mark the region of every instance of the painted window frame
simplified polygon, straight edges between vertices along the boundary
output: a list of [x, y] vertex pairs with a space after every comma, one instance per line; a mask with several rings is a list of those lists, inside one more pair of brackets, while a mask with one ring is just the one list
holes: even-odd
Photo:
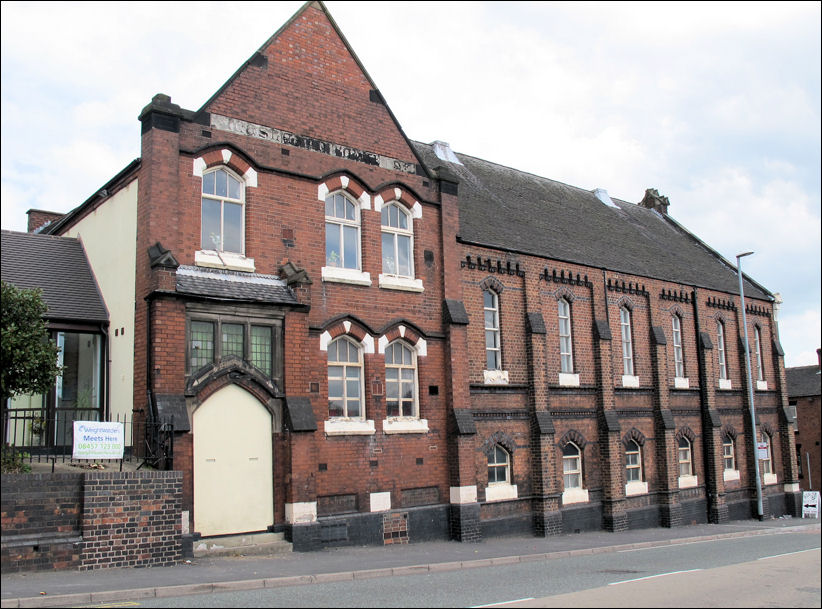
[[[232, 354], [260, 371], [263, 375], [276, 381], [280, 378], [276, 366], [278, 333], [281, 329], [281, 320], [270, 321], [256, 317], [235, 316], [219, 313], [204, 313], [199, 311], [188, 313], [186, 327], [186, 375], [194, 374], [210, 364], [217, 365]], [[193, 330], [195, 324], [211, 326], [211, 359], [199, 358], [205, 362], [195, 368], [195, 350]], [[228, 352], [226, 346], [231, 344], [231, 341], [225, 341], [223, 327], [241, 327], [241, 354]], [[267, 359], [264, 367], [259, 365], [262, 361], [255, 354], [261, 351], [254, 346], [258, 343], [254, 338], [255, 329], [259, 338], [259, 330], [266, 330], [268, 337], [267, 352]]]
[[[344, 335], [340, 336], [329, 342], [327, 350], [327, 362], [326, 375], [328, 394], [328, 420], [338, 419], [343, 420], [362, 421], [366, 420], [363, 349], [361, 344]], [[350, 348], [354, 349], [356, 353], [356, 361], [344, 360], [339, 359], [339, 344], [345, 344], [347, 348], [347, 354], [350, 354]], [[342, 403], [342, 414], [332, 414], [331, 404], [334, 399], [340, 399]], [[339, 381], [342, 389], [342, 394], [332, 396], [331, 389], [332, 381]], [[349, 403], [356, 400], [360, 414], [353, 415], [349, 414]], [[349, 384], [356, 381], [358, 394], [356, 398], [349, 397], [349, 389], [355, 385]], [[331, 366], [343, 368], [342, 375], [331, 377]], [[357, 371], [357, 378], [353, 379], [348, 376], [349, 369]], [[332, 361], [332, 346], [334, 349], [335, 359]]]
[[[393, 201], [381, 206], [381, 236], [382, 272], [383, 276], [405, 279], [415, 279], [413, 215], [400, 202]], [[400, 251], [399, 244], [402, 237], [408, 240], [408, 273], [399, 272], [399, 255]], [[391, 247], [390, 256], [386, 258], [386, 236], [391, 238]], [[398, 226], [392, 226], [391, 210], [396, 210]], [[387, 261], [394, 265], [394, 270], [386, 269]], [[405, 220], [406, 228], [399, 226]]]
[[725, 331], [724, 322], [721, 320], [717, 320], [717, 351], [718, 355], [719, 377], [720, 380], [728, 380], [729, 378], [728, 374], [726, 346]]
[[[687, 477], [694, 476], [693, 459], [693, 444], [690, 439], [685, 436], [683, 436], [678, 439], [678, 447], [677, 451], [678, 455], [678, 465], [679, 477]], [[683, 466], [686, 466], [686, 471], [683, 472]]]
[[623, 375], [628, 376], [634, 376], [634, 361], [632, 333], [632, 314], [630, 309], [623, 304], [620, 308], [620, 322], [623, 368]]
[[562, 297], [558, 299], [558, 320], [560, 363], [560, 372], [564, 374], [574, 374], [573, 342], [572, 313], [572, 308], [570, 303], [567, 298]]
[[[337, 190], [327, 194], [324, 200], [325, 208], [325, 267], [335, 269], [352, 272], [362, 271], [362, 215], [359, 202], [351, 198], [345, 191]], [[346, 232], [346, 228], [354, 230], [353, 238], [355, 249], [353, 266], [348, 266], [346, 250], [346, 235], [352, 234]], [[332, 231], [337, 231], [339, 254], [333, 250], [329, 253], [329, 237]], [[337, 215], [337, 198], [342, 199], [343, 207], [343, 218]], [[353, 211], [353, 218], [348, 218], [348, 205]], [[332, 259], [332, 254], [336, 254], [339, 259], [339, 263]], [[332, 215], [329, 215], [329, 205], [332, 205]]]
[[[416, 350], [402, 340], [395, 340], [388, 344], [385, 349], [385, 391], [386, 417], [390, 419], [406, 418], [411, 419], [419, 419], [418, 363]], [[409, 384], [412, 392], [410, 408], [410, 413], [404, 412], [403, 406], [402, 389]], [[397, 407], [396, 414], [391, 413], [389, 385], [397, 385]], [[398, 364], [395, 360], [395, 354], [398, 349], [402, 355], [402, 361]], [[389, 371], [397, 371], [397, 380], [389, 379]], [[404, 371], [410, 372], [411, 378], [402, 379]], [[404, 357], [407, 353], [411, 361], [406, 365]]]
[[762, 349], [761, 328], [758, 326], [754, 326], [754, 334], [755, 350], [757, 373], [757, 381], [764, 381], [764, 373], [762, 353]]
[[[500, 303], [499, 294], [495, 291], [491, 289], [484, 289], [483, 295], [484, 331], [486, 363], [485, 361], [485, 369], [489, 371], [499, 371], [503, 370], [502, 359], [501, 334], [499, 308]], [[489, 338], [493, 338], [494, 346], [489, 346]], [[489, 356], [493, 356], [494, 362], [489, 361]], [[488, 297], [491, 297], [491, 305], [488, 304]], [[491, 316], [491, 325], [489, 325], [489, 313]]]
[[[246, 187], [245, 180], [225, 165], [218, 165], [203, 171], [201, 185], [200, 220], [200, 245], [202, 250], [230, 254], [238, 256], [245, 256], [246, 198]], [[239, 245], [239, 249], [226, 249], [225, 244], [226, 240], [225, 217], [226, 204], [240, 207]], [[208, 244], [205, 240], [206, 219], [206, 200], [218, 203], [220, 208], [219, 244], [215, 243], [213, 233]], [[221, 196], [218, 192], [218, 176], [221, 172], [226, 174], [226, 194]], [[230, 188], [231, 180], [236, 181], [239, 197], [230, 197]], [[214, 192], [207, 192], [208, 184], [211, 180], [210, 176], [214, 176]]]
[[[511, 454], [507, 449], [499, 444], [494, 444], [494, 450], [487, 456], [488, 478], [488, 485], [510, 485], [512, 480], [511, 475]], [[499, 479], [498, 475], [499, 471], [503, 473], [503, 479]], [[493, 481], [492, 478], [492, 472], [494, 472]]]
[[734, 438], [729, 434], [727, 433], [722, 436], [723, 464], [723, 469], [726, 471], [736, 471], [736, 457], [735, 453], [736, 447], [736, 443]]
[[[562, 453], [563, 475], [563, 488], [566, 490], [583, 489], [583, 457], [582, 450], [574, 441], [569, 441], [563, 446]], [[576, 477], [577, 483], [573, 482]]]
[[644, 482], [642, 462], [642, 448], [637, 441], [632, 439], [628, 441], [625, 451], [626, 483]]
[[684, 352], [682, 338], [682, 318], [677, 314], [672, 315], [672, 339], [674, 360], [675, 378], [686, 378]]

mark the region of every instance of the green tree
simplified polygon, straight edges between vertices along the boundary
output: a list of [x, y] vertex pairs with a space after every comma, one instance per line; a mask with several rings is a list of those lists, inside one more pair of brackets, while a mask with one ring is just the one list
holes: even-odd
[[50, 339], [43, 316], [48, 311], [38, 289], [19, 289], [5, 282], [0, 282], [2, 286], [2, 299], [0, 303], [0, 317], [2, 321], [2, 333], [0, 337], [0, 397], [4, 406], [7, 399], [19, 394], [36, 393], [46, 393], [53, 385], [61, 370], [57, 363], [59, 347]]

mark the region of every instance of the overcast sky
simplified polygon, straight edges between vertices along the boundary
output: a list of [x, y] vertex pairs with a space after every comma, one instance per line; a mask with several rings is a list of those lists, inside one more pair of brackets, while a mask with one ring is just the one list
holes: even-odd
[[[820, 3], [628, 3], [460, 2], [328, 2], [329, 10], [408, 135], [422, 142], [445, 140], [457, 151], [587, 189], [604, 188], [615, 198], [638, 203], [649, 186], [670, 198], [670, 215], [732, 262], [740, 251], [756, 251], [742, 263], [744, 272], [784, 299], [778, 323], [788, 366], [816, 364], [820, 337]], [[184, 108], [196, 110], [303, 4], [299, 2], [30, 3], [2, 2], [2, 229], [25, 230], [26, 211], [31, 208], [66, 212], [77, 206], [140, 154], [139, 113], [155, 93], [164, 92]]]

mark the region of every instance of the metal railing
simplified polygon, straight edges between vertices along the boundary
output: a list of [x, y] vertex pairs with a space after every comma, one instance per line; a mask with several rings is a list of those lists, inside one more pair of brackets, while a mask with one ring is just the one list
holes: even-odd
[[[74, 421], [98, 421], [100, 412], [96, 409], [60, 408], [47, 414], [43, 409], [18, 408], [3, 410], [3, 459], [32, 463], [51, 463], [53, 471], [55, 463], [88, 463], [88, 460], [73, 459]], [[118, 416], [106, 422], [115, 422], [124, 424], [125, 449], [122, 459], [98, 459], [93, 462], [117, 465], [122, 470], [123, 462], [136, 463], [138, 469], [147, 465], [160, 470], [171, 469], [173, 460], [173, 421], [163, 422], [146, 421], [141, 417]]]

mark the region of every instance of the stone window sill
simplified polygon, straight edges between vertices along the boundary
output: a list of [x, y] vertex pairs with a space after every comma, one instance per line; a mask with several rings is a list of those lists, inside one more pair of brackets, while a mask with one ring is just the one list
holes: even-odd
[[325, 422], [324, 430], [327, 436], [346, 435], [374, 435], [376, 431], [373, 420], [362, 420], [343, 418], [331, 418]]
[[562, 387], [580, 387], [580, 379], [579, 374], [565, 373], [559, 373], [559, 385]]
[[353, 285], [372, 286], [370, 274], [356, 269], [350, 269], [335, 267], [330, 267], [326, 266], [321, 268], [322, 281], [349, 284]]
[[255, 269], [254, 259], [249, 258], [237, 253], [219, 252], [212, 250], [200, 250], [195, 252], [195, 265], [203, 267], [248, 272], [253, 273]]
[[698, 486], [698, 477], [694, 475], [688, 476], [679, 476], [678, 481], [678, 487], [682, 489], [683, 488], [690, 488]]
[[429, 431], [427, 419], [419, 419], [404, 417], [388, 417], [383, 422], [383, 433], [388, 434], [426, 433]]
[[626, 496], [633, 496], [647, 494], [648, 492], [648, 483], [645, 481], [633, 481], [627, 483], [625, 487]]
[[589, 502], [589, 494], [587, 489], [574, 488], [564, 490], [562, 497], [562, 505], [566, 505], [578, 503], [585, 503]]
[[509, 384], [509, 380], [508, 371], [502, 370], [484, 370], [484, 384], [489, 385], [505, 385]]
[[639, 388], [640, 384], [639, 383], [639, 377], [630, 375], [622, 375], [622, 386], [625, 388]]
[[491, 502], [515, 499], [518, 497], [518, 492], [517, 485], [513, 485], [506, 483], [492, 483], [486, 487], [485, 492], [486, 502]]
[[390, 275], [380, 274], [378, 278], [380, 288], [403, 291], [423, 293], [424, 289], [423, 284], [421, 279], [416, 279], [404, 277], [399, 277]]

